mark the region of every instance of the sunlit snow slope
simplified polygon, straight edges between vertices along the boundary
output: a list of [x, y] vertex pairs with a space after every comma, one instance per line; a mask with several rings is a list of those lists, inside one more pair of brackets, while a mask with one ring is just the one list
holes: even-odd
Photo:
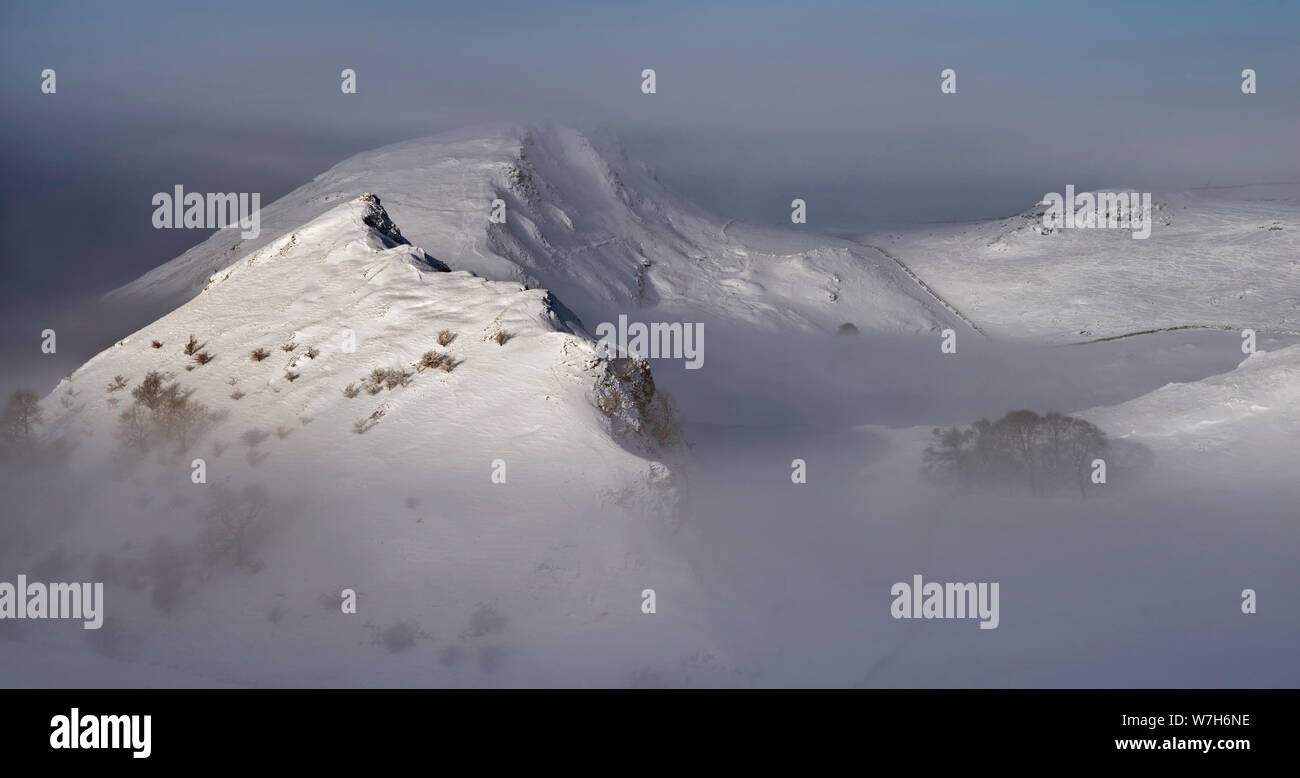
[[[289, 429], [292, 434], [256, 446], [273, 468], [276, 458], [326, 451], [340, 469], [400, 468], [415, 463], [442, 473], [471, 472], [486, 483], [486, 464], [499, 456], [551, 466], [556, 451], [564, 450], [564, 472], [646, 471], [646, 461], [623, 450], [643, 446], [636, 409], [626, 395], [596, 406], [611, 379], [610, 362], [599, 358], [586, 334], [549, 292], [510, 282], [493, 282], [446, 266], [406, 241], [373, 194], [345, 202], [213, 274], [193, 300], [97, 355], [60, 385], [46, 403], [56, 421], [49, 434], [81, 441], [79, 457], [113, 445], [119, 411], [130, 402], [129, 392], [150, 369], [164, 372], [187, 388], [218, 417], [202, 439], [232, 443], [245, 431]], [[408, 385], [368, 392], [364, 381], [375, 369], [407, 371]], [[451, 371], [419, 365], [426, 351], [453, 361]], [[183, 352], [191, 335], [213, 359], [205, 364]], [[118, 392], [104, 391], [117, 375], [125, 378], [128, 387]], [[519, 468], [518, 478], [539, 477], [538, 471]], [[444, 346], [437, 339], [444, 329], [454, 338]], [[252, 354], [258, 348], [270, 355], [258, 361]]]
[[1095, 409], [1083, 414], [1106, 429], [1112, 437], [1140, 442], [1155, 451], [1157, 468], [1190, 483], [1231, 482], [1243, 491], [1256, 481], [1269, 481], [1290, 491], [1295, 490], [1295, 452], [1300, 450], [1300, 346], [1291, 346], [1270, 352], [1259, 352], [1248, 357], [1233, 371], [1192, 382], [1172, 383], [1121, 405]]
[[1169, 195], [1156, 194], [1151, 235], [1135, 240], [1128, 229], [1042, 229], [1042, 205], [1008, 218], [983, 222], [930, 225], [866, 236], [863, 242], [880, 247], [919, 274], [939, 293], [993, 336], [1064, 342], [1077, 342], [1168, 328], [1195, 327], [1230, 329], [1253, 328], [1262, 332], [1300, 333], [1300, 184], [1209, 188]]
[[[399, 143], [352, 157], [262, 210], [261, 235], [243, 242], [237, 229], [225, 230], [113, 294], [113, 299], [173, 307], [201, 289], [209, 276], [233, 260], [363, 191], [375, 191], [411, 240], [453, 266], [495, 280], [510, 280], [551, 290], [591, 326], [627, 312], [653, 308], [660, 318], [702, 317], [760, 327], [834, 330], [847, 321], [864, 330], [921, 333], [951, 322], [951, 316], [891, 262], [860, 245], [803, 231], [801, 227], [777, 230], [732, 225], [701, 210], [663, 186], [648, 167], [626, 159], [618, 149], [562, 127], [530, 128], [507, 126], [473, 130]], [[504, 224], [490, 223], [491, 205], [498, 198], [507, 204]]]
[[[91, 497], [84, 521], [61, 515], [18, 551], [26, 556], [95, 567], [96, 580], [108, 580], [113, 629], [89, 637], [97, 654], [171, 667], [204, 684], [632, 684], [640, 662], [666, 668], [710, 643], [685, 622], [659, 630], [638, 609], [645, 586], [683, 603], [690, 576], [663, 546], [674, 525], [675, 473], [664, 461], [668, 440], [651, 419], [662, 408], [644, 361], [603, 359], [586, 333], [547, 291], [451, 270], [406, 240], [374, 194], [345, 201], [213, 273], [193, 299], [90, 359], [43, 400], [46, 438], [69, 447], [73, 482]], [[159, 371], [190, 393], [203, 412], [185, 440], [161, 439], [133, 448], [120, 419], [149, 371]], [[205, 515], [223, 492], [262, 488], [268, 499], [243, 562], [203, 567]], [[78, 629], [32, 644], [31, 653], [57, 657], [88, 638]], [[360, 596], [359, 616], [340, 614], [340, 593], [348, 588]], [[398, 381], [367, 382], [377, 368]], [[201, 459], [206, 482], [191, 480]]]

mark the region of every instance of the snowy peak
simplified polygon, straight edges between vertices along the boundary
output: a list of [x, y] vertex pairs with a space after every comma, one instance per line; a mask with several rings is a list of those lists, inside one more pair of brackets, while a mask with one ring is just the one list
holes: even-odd
[[410, 245], [408, 241], [402, 236], [400, 230], [382, 207], [378, 196], [368, 192], [358, 196], [358, 201], [366, 205], [366, 212], [362, 219], [363, 223], [371, 227], [397, 245]]
[[[345, 256], [348, 249], [354, 244], [394, 262], [406, 263], [419, 272], [447, 272], [451, 269], [408, 241], [382, 206], [377, 195], [366, 193], [335, 208], [300, 228], [278, 238], [211, 276], [202, 290], [207, 291], [224, 282], [243, 268], [252, 268], [291, 255], [302, 260], [304, 254], [323, 263]], [[314, 252], [312, 247], [325, 247], [323, 252]]]
[[[644, 359], [607, 359], [552, 293], [447, 268], [405, 237], [382, 194], [333, 199], [324, 211], [225, 263], [189, 301], [92, 358], [41, 401], [47, 450], [67, 453], [68, 476], [93, 505], [76, 525], [56, 526], [29, 557], [62, 556], [66, 544], [110, 587], [112, 640], [128, 641], [138, 662], [194, 662], [206, 677], [238, 678], [247, 670], [226, 659], [258, 656], [312, 678], [331, 678], [357, 658], [357, 646], [380, 645], [379, 663], [390, 676], [457, 685], [483, 678], [471, 667], [548, 678], [574, 638], [636, 648], [687, 655], [623, 600], [653, 581], [662, 593], [680, 592], [688, 583], [667, 542], [676, 518], [680, 430]], [[443, 660], [449, 647], [488, 659], [465, 669]], [[344, 590], [361, 599], [360, 618], [338, 617]], [[620, 665], [601, 671], [611, 679], [630, 671]], [[438, 634], [438, 654], [427, 655], [431, 633]]]
[[[204, 288], [205, 292], [226, 281], [243, 267], [255, 267], [291, 254], [298, 257], [306, 256], [328, 263], [354, 244], [389, 259], [406, 263], [418, 271], [449, 272], [450, 268], [412, 244], [407, 240], [382, 206], [379, 197], [371, 193], [364, 193], [352, 201], [342, 204], [298, 229], [274, 239], [266, 245], [211, 276]], [[324, 252], [313, 252], [314, 247], [324, 247]]]
[[[220, 270], [196, 298], [89, 360], [46, 400], [53, 436], [77, 443], [76, 456], [92, 468], [107, 455], [227, 457], [221, 472], [238, 481], [258, 471], [290, 470], [329, 451], [332, 467], [364, 469], [379, 461], [392, 473], [433, 467], [443, 474], [481, 475], [488, 462], [506, 458], [519, 470], [512, 483], [541, 485], [583, 471], [598, 489], [664, 481], [669, 471], [657, 461], [663, 445], [675, 441], [677, 432], [645, 362], [602, 357], [575, 317], [549, 291], [484, 279], [464, 271], [452, 271], [407, 241], [374, 194], [346, 201]], [[196, 405], [184, 440], [131, 414], [136, 390], [151, 376], [176, 385]]]
[[[789, 328], [834, 331], [847, 321], [864, 330], [927, 331], [952, 320], [921, 288], [884, 257], [859, 245], [802, 230], [750, 228], [715, 218], [664, 187], [646, 166], [633, 162], [611, 144], [596, 143], [576, 131], [558, 127], [509, 127], [436, 136], [392, 145], [352, 157], [261, 211], [262, 236], [283, 234], [363, 192], [383, 192], [385, 209], [403, 228], [399, 234], [454, 267], [491, 279], [550, 289], [585, 321], [610, 320], [631, 310], [655, 310], [659, 318], [706, 317], [768, 329]], [[196, 293], [207, 279], [239, 255], [268, 247], [270, 236], [244, 243], [238, 233], [227, 229], [113, 294], [112, 298], [173, 307]]]

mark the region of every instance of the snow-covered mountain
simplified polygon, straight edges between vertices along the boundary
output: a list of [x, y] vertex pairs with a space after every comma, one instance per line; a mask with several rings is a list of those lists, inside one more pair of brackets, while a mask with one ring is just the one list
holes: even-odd
[[[636, 684], [632, 655], [660, 667], [684, 656], [686, 627], [656, 630], [640, 611], [643, 588], [668, 597], [690, 585], [679, 561], [664, 549], [674, 527], [676, 429], [644, 361], [601, 357], [584, 330], [547, 291], [454, 270], [407, 241], [375, 194], [344, 201], [220, 269], [190, 301], [93, 357], [44, 399], [44, 438], [69, 446], [70, 470], [88, 504], [65, 510], [63, 523], [9, 536], [9, 552], [29, 560], [52, 556], [58, 575], [106, 580], [114, 616], [109, 633], [72, 636], [107, 657], [186, 666], [184, 671], [216, 683], [337, 682], [338, 668], [356, 661], [356, 645], [374, 644], [373, 683], [597, 683]], [[606, 666], [565, 656], [575, 639], [605, 647]], [[359, 592], [358, 615], [341, 613], [340, 592]], [[695, 652], [708, 641], [697, 636], [685, 645]], [[52, 642], [34, 650], [70, 650]], [[652, 633], [654, 649], [636, 648]]]
[[[195, 298], [93, 358], [58, 386], [47, 406], [56, 419], [48, 434], [81, 440], [79, 457], [116, 444], [117, 412], [146, 373], [157, 370], [193, 390], [195, 399], [241, 428], [294, 429], [280, 444], [288, 450], [361, 449], [390, 467], [417, 460], [442, 472], [480, 472], [492, 459], [508, 455], [545, 462], [560, 445], [595, 457], [576, 466], [600, 464], [605, 472], [638, 457], [613, 450], [619, 445], [650, 452], [649, 401], [637, 406], [638, 381], [654, 389], [646, 367], [600, 358], [583, 328], [549, 292], [454, 271], [407, 241], [374, 194], [364, 194], [285, 234], [215, 274]], [[203, 434], [210, 441], [236, 434], [218, 422]], [[126, 378], [123, 390], [105, 391], [118, 375]], [[70, 409], [54, 399], [76, 397]], [[356, 446], [356, 435], [365, 435], [366, 445]]]
[[[847, 321], [864, 330], [924, 332], [953, 319], [894, 263], [859, 245], [790, 228], [778, 230], [735, 225], [711, 215], [664, 187], [646, 166], [629, 160], [612, 144], [597, 142], [567, 128], [496, 126], [403, 142], [354, 156], [261, 210], [260, 237], [245, 242], [237, 229], [226, 229], [111, 295], [133, 305], [151, 304], [168, 309], [198, 292], [212, 274], [338, 204], [367, 191], [380, 194], [388, 210], [411, 240], [455, 268], [485, 277], [549, 289], [591, 326], [623, 313], [652, 308], [661, 319], [702, 316], [756, 327], [834, 330]], [[504, 224], [489, 219], [496, 198], [507, 204]]]
[[863, 242], [877, 246], [915, 271], [939, 294], [992, 335], [1014, 339], [1077, 342], [1170, 328], [1255, 329], [1264, 332], [1300, 334], [1300, 184], [1279, 184], [1205, 189], [1155, 196], [1151, 232], [1146, 239], [1134, 239], [1129, 229], [1043, 229], [1043, 203], [1008, 218], [981, 222], [929, 225], [865, 236]]
[[[1044, 683], [1097, 685], [1120, 667], [1124, 684], [1164, 683], [1169, 652], [1199, 646], [1178, 677], [1202, 679], [1234, 650], [1235, 593], [1248, 584], [1276, 592], [1295, 588], [1285, 508], [1295, 501], [1290, 453], [1297, 442], [1296, 262], [1297, 191], [1280, 186], [1162, 197], [1150, 239], [1134, 241], [1126, 230], [1041, 230], [1038, 207], [1006, 220], [905, 230], [856, 242], [717, 220], [660, 186], [650, 171], [569, 130], [504, 128], [402, 143], [352, 158], [263, 210], [256, 241], [227, 229], [112, 295], [161, 316], [95, 356], [42, 400], [44, 439], [66, 445], [70, 468], [0, 474], [16, 486], [0, 529], [0, 561], [46, 579], [104, 581], [112, 614], [100, 632], [0, 629], [20, 683], [263, 685], [468, 685], [991, 684]], [[966, 422], [1021, 406], [1085, 415], [1113, 438], [1112, 482], [1077, 503], [1022, 495], [957, 498], [918, 477], [932, 423]], [[597, 322], [634, 312], [736, 325], [709, 370], [653, 375], [645, 361], [605, 359], [588, 334]], [[921, 569], [930, 577], [1005, 581], [1007, 617], [996, 632], [902, 628], [888, 613], [889, 586]], [[1284, 651], [1296, 620], [1281, 609], [1263, 617], [1264, 659], [1223, 678], [1268, 683], [1295, 675]], [[1235, 332], [1171, 332], [1063, 348], [1026, 348], [1195, 326], [1260, 329], [1260, 353], [1243, 360]], [[689, 450], [662, 384], [695, 393]], [[941, 325], [990, 334], [943, 355], [932, 332]], [[1155, 572], [1185, 587], [1124, 609]], [[1205, 567], [1206, 548], [1228, 548], [1246, 569]], [[825, 338], [845, 321], [884, 338]], [[1116, 559], [1116, 549], [1162, 548], [1160, 555]], [[496, 198], [508, 203], [505, 224], [488, 221]], [[794, 458], [809, 467], [807, 484], [790, 478]], [[340, 610], [341, 592], [357, 593], [357, 613]], [[1232, 516], [1235, 545], [1222, 539], [1223, 516]], [[1147, 621], [1158, 610], [1166, 632], [1152, 632]], [[1129, 650], [1108, 660], [1112, 640]]]

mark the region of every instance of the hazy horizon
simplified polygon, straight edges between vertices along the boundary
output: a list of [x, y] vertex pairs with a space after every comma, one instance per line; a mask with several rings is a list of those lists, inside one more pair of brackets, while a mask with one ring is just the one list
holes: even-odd
[[[1300, 179], [1300, 163], [1290, 130], [1300, 123], [1300, 69], [1291, 53], [1299, 8], [1280, 3], [1099, 5], [1061, 10], [1028, 3], [906, 5], [886, 3], [743, 4], [506, 3], [491, 7], [413, 3], [376, 4], [359, 15], [349, 4], [240, 4], [216, 10], [178, 9], [162, 3], [126, 2], [107, 8], [90, 2], [0, 9], [2, 49], [0, 246], [6, 279], [0, 305], [30, 313], [114, 288], [204, 240], [208, 232], [155, 230], [150, 224], [151, 194], [182, 184], [192, 191], [258, 191], [267, 204], [349, 156], [392, 142], [486, 122], [552, 122], [613, 132], [632, 155], [653, 165], [667, 184], [723, 217], [770, 224], [786, 223], [793, 196], [810, 202], [808, 230], [838, 232], [1006, 215], [1061, 187], [1137, 186], [1146, 191]], [[1259, 73], [1259, 93], [1242, 96], [1239, 73], [1248, 66]], [[957, 70], [957, 94], [939, 94], [939, 71]], [[656, 68], [658, 93], [640, 94], [640, 71]], [[357, 70], [357, 94], [340, 94], [341, 69]], [[41, 94], [40, 72], [56, 69], [58, 93]]]

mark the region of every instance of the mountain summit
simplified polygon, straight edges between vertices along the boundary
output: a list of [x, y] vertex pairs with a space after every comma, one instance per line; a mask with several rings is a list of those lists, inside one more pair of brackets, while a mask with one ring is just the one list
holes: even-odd
[[[207, 278], [236, 259], [365, 191], [378, 192], [407, 237], [453, 267], [490, 279], [549, 289], [590, 324], [636, 310], [653, 310], [660, 319], [706, 316], [751, 327], [834, 331], [847, 321], [865, 331], [924, 332], [952, 319], [924, 290], [885, 257], [859, 245], [807, 232], [800, 225], [785, 229], [760, 228], [721, 220], [667, 189], [647, 166], [631, 161], [618, 149], [566, 128], [504, 126], [436, 136], [394, 144], [350, 158], [261, 210], [262, 238], [245, 242], [235, 230], [225, 230], [112, 294], [111, 298], [172, 308], [201, 289]], [[494, 200], [505, 204], [504, 223], [491, 221]]]
[[256, 426], [267, 432], [288, 427], [278, 446], [247, 446], [252, 467], [273, 449], [356, 450], [359, 435], [365, 435], [367, 455], [394, 467], [417, 459], [444, 472], [480, 471], [497, 456], [550, 458], [552, 435], [521, 434], [521, 429], [565, 429], [567, 435], [592, 439], [579, 449], [603, 452], [590, 463], [606, 470], [637, 461], [615, 448], [653, 457], [657, 424], [664, 423], [647, 366], [633, 359], [606, 359], [580, 324], [549, 292], [453, 271], [404, 237], [376, 195], [367, 192], [280, 236], [210, 276], [195, 298], [91, 359], [62, 383], [53, 396], [82, 398], [71, 405], [50, 403], [56, 436], [86, 440], [79, 453], [96, 450], [95, 442], [120, 445], [120, 414], [131, 390], [149, 373], [177, 383], [217, 417], [202, 420], [205, 441], [235, 437]]
[[[158, 662], [188, 662], [190, 671], [236, 683], [275, 681], [239, 661], [246, 656], [276, 657], [266, 666], [294, 667], [296, 678], [331, 677], [355, 658], [356, 645], [374, 643], [377, 677], [433, 676], [438, 684], [483, 683], [492, 678], [584, 677], [592, 668], [562, 658], [575, 632], [632, 657], [651, 638], [664, 662], [701, 642], [683, 630], [656, 633], [638, 610], [637, 592], [652, 584], [666, 597], [688, 585], [676, 556], [663, 550], [675, 526], [676, 476], [669, 464], [680, 432], [643, 359], [607, 357], [549, 292], [454, 270], [408, 241], [376, 194], [343, 200], [209, 275], [193, 299], [90, 359], [43, 401], [45, 438], [62, 442], [73, 478], [91, 503], [67, 513], [88, 519], [47, 529], [39, 547], [16, 535], [12, 547], [36, 558], [91, 560], [112, 604], [112, 632], [94, 638], [96, 652]], [[433, 635], [439, 638], [440, 663], [424, 670], [401, 655]], [[635, 668], [618, 665], [604, 670], [608, 683], [625, 683]], [[360, 598], [360, 618], [339, 610], [349, 593]], [[202, 668], [189, 663], [196, 642], [203, 643]]]

